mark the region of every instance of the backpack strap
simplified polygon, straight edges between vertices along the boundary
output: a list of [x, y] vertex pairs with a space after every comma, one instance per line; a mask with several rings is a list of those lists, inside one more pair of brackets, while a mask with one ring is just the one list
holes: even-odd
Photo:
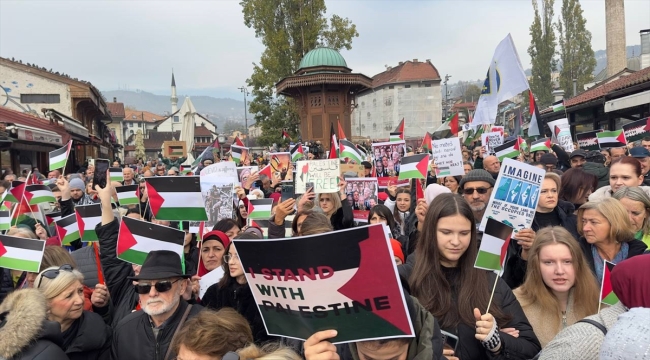
[[594, 320], [588, 319], [582, 319], [576, 322], [578, 323], [582, 322], [583, 323], [587, 323], [592, 325], [599, 329], [604, 334], [602, 335], [606, 335], [608, 331], [606, 327], [602, 324], [601, 323]]
[[170, 343], [168, 349], [164, 358], [166, 360], [168, 360], [172, 350], [172, 344], [174, 339], [176, 335], [182, 327], [188, 316], [193, 305], [189, 304], [184, 313], [180, 321], [175, 330]]

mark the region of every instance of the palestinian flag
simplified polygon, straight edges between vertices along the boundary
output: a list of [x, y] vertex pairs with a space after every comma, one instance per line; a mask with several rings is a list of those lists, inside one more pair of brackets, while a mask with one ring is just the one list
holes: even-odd
[[62, 242], [62, 245], [70, 245], [70, 243], [81, 238], [79, 229], [79, 225], [77, 221], [77, 217], [76, 213], [73, 213], [56, 221], [56, 230], [58, 235]]
[[467, 137], [464, 142], [465, 145], [469, 145], [474, 141], [482, 138], [481, 137], [481, 136], [484, 132], [489, 131], [491, 124], [484, 124], [480, 125], [480, 123], [478, 126], [474, 127], [470, 125]]
[[521, 152], [526, 152], [528, 149], [528, 144], [524, 138], [520, 136], [518, 136], [517, 139], [519, 146]]
[[89, 242], [98, 241], [98, 237], [95, 230], [96, 226], [101, 223], [102, 210], [100, 204], [90, 204], [92, 205], [75, 206], [76, 219], [77, 219], [80, 234], [82, 242]]
[[402, 140], [403, 140], [403, 136], [405, 129], [405, 125], [404, 118], [402, 118], [402, 119], [396, 128], [393, 132], [402, 134], [401, 139]]
[[113, 181], [120, 182], [124, 181], [123, 170], [123, 169], [118, 167], [116, 168], [111, 167], [110, 169], [109, 167], [110, 175], [110, 181]]
[[487, 270], [501, 271], [509, 244], [512, 233], [512, 228], [498, 221], [491, 218], [488, 218], [476, 261], [474, 267]]
[[51, 203], [57, 201], [54, 195], [49, 187], [44, 185], [35, 184], [37, 185], [26, 185], [24, 195], [29, 205], [37, 205], [43, 203]]
[[421, 146], [425, 151], [426, 153], [431, 152], [432, 148], [432, 138], [430, 133], [428, 132], [427, 131], [423, 139]]
[[[269, 334], [307, 340], [318, 329], [337, 329], [338, 335], [329, 341], [335, 343], [387, 337], [413, 337], [414, 333], [389, 247], [389, 241], [381, 224], [366, 226], [311, 236], [283, 239], [233, 240], [242, 263], [246, 270], [245, 274]], [[290, 280], [300, 282], [300, 291], [292, 296], [275, 297], [276, 288]], [[281, 269], [272, 277], [264, 276], [266, 269]], [[391, 306], [379, 307], [374, 305], [378, 297]], [[299, 259], [285, 256], [292, 253], [301, 254]], [[338, 310], [327, 304], [340, 304]]]
[[434, 131], [433, 138], [436, 139], [441, 139], [446, 138], [457, 135], [459, 131], [459, 118], [458, 113], [454, 113], [444, 122], [443, 122], [439, 128]]
[[436, 177], [439, 177], [448, 176], [451, 174], [451, 170], [449, 166], [440, 166], [436, 167]]
[[168, 150], [167, 148], [168, 154], [168, 156], [181, 157], [184, 155], [183, 148], [183, 146], [181, 145], [168, 145]]
[[403, 140], [403, 134], [398, 132], [391, 132], [390, 134], [389, 141], [392, 142], [398, 142]]
[[120, 205], [131, 205], [140, 203], [139, 198], [137, 193], [139, 189], [139, 185], [131, 185], [116, 187], [115, 189]]
[[330, 136], [330, 146], [328, 159], [338, 159], [339, 157], [339, 143], [337, 139], [336, 132], [335, 134], [333, 123], [331, 123]]
[[540, 130], [543, 126], [540, 126], [540, 121], [541, 117], [539, 113], [537, 105], [533, 94], [531, 90], [529, 90], [529, 111], [530, 121], [528, 131], [528, 136], [540, 136]]
[[410, 156], [404, 157], [401, 162], [400, 170], [398, 180], [411, 179], [413, 178], [418, 179], [426, 179], [429, 162], [429, 153], [423, 154], [418, 154]]
[[601, 283], [600, 296], [600, 302], [604, 304], [610, 305], [614, 305], [620, 301], [617, 296], [614, 292], [612, 288], [611, 279], [611, 273], [615, 266], [616, 265], [612, 263], [605, 260], [604, 259], [603, 276]]
[[53, 212], [45, 214], [44, 213], [47, 225], [48, 223], [48, 226], [53, 226], [57, 225], [55, 223], [56, 221], [61, 219], [61, 212], [59, 211], [57, 212]]
[[153, 215], [157, 219], [161, 220], [180, 221], [184, 220], [191, 221], [208, 221], [201, 193], [199, 176], [186, 176], [182, 177], [174, 176], [166, 176], [164, 177], [151, 177], [146, 179], [146, 188], [149, 199], [149, 205]]
[[565, 109], [564, 100], [560, 100], [554, 103], [553, 102], [552, 108], [553, 112], [564, 111]]
[[238, 136], [236, 136], [234, 142], [233, 146], [234, 145], [242, 147], [245, 147], [244, 143], [240, 140]]
[[600, 130], [590, 131], [576, 134], [576, 140], [580, 149], [587, 151], [596, 151], [600, 149], [598, 142], [597, 133], [604, 131], [602, 129]]
[[38, 273], [40, 268], [45, 246], [45, 241], [41, 240], [0, 235], [0, 268], [5, 268], [13, 270], [17, 270]]
[[6, 210], [1, 210], [0, 213], [0, 230], [9, 230], [11, 227], [11, 215], [10, 211]]
[[539, 151], [544, 151], [549, 152], [551, 149], [551, 140], [548, 138], [545, 138], [534, 141], [531, 145], [530, 150], [531, 153]]
[[169, 250], [177, 253], [182, 260], [183, 256], [183, 249], [185, 232], [166, 226], [159, 225], [126, 217], [123, 217], [120, 226], [117, 244], [117, 257], [122, 260], [134, 264], [142, 265], [149, 252], [160, 250]]
[[236, 165], [236, 166], [240, 166], [241, 163], [243, 159], [243, 154], [248, 151], [248, 148], [242, 147], [236, 145], [232, 145], [231, 148], [231, 154], [232, 158]]
[[355, 162], [360, 165], [364, 158], [364, 156], [358, 149], [354, 144], [347, 140], [340, 140], [340, 158], [343, 159], [347, 158], [348, 159]]
[[260, 176], [263, 175], [267, 176], [270, 180], [272, 177], [272, 171], [270, 163], [269, 165], [266, 165], [263, 169], [259, 171]]
[[517, 139], [516, 139], [499, 146], [495, 147], [494, 151], [499, 161], [503, 161], [503, 159], [508, 158], [516, 158], [520, 153], [520, 145]]
[[249, 200], [248, 211], [248, 219], [269, 219], [271, 216], [273, 201], [273, 199], [255, 199]]
[[305, 156], [303, 148], [302, 143], [298, 143], [290, 150], [291, 156], [291, 162], [295, 162], [299, 160]]
[[49, 170], [51, 171], [60, 169], [65, 168], [69, 154], [71, 149], [72, 141], [69, 141], [66, 146], [63, 147], [50, 152], [49, 153]]
[[202, 162], [203, 158], [207, 153], [211, 152], [216, 149], [218, 151], [220, 148], [220, 144], [219, 146], [218, 140], [214, 140], [212, 144], [205, 149], [196, 159], [191, 165], [191, 168], [194, 168], [198, 166]]
[[338, 130], [339, 140], [343, 140], [347, 139], [343, 129], [341, 125], [340, 119], [338, 122]]
[[624, 132], [621, 128], [620, 130], [610, 131], [606, 131], [600, 132], [596, 134], [600, 148], [610, 148], [621, 147], [626, 146], [627, 143]]
[[181, 165], [180, 168], [181, 173], [185, 175], [191, 172], [192, 170], [191, 165]]
[[291, 141], [291, 138], [288, 133], [284, 130], [282, 130], [282, 137], [284, 140], [288, 140]]
[[9, 192], [5, 197], [4, 201], [15, 203], [18, 203], [23, 199], [26, 185], [25, 182], [21, 181], [12, 181], [11, 183], [11, 187], [9, 190]]

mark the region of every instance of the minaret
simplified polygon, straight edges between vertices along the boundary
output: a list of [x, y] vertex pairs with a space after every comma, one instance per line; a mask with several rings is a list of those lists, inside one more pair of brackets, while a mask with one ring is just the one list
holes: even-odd
[[172, 114], [176, 113], [178, 110], [177, 103], [178, 105], [178, 100], [176, 91], [176, 87], [174, 75], [173, 71], [172, 70], [171, 90], [171, 96]]

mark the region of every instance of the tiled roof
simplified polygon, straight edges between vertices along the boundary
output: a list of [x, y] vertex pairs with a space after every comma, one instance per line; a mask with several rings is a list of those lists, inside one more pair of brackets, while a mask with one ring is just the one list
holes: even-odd
[[373, 88], [381, 86], [385, 84], [396, 83], [431, 80], [440, 80], [440, 76], [438, 71], [430, 61], [420, 62], [411, 61], [409, 60], [397, 66], [378, 74], [373, 77]]
[[200, 126], [195, 126], [194, 135], [197, 136], [205, 137], [212, 136], [213, 134], [206, 126], [202, 125]]
[[180, 139], [180, 131], [175, 131], [174, 133], [170, 132], [155, 132], [151, 131], [153, 132], [149, 132], [149, 138], [144, 140], [144, 146], [146, 150], [160, 150], [164, 141], [171, 141], [173, 137], [175, 139]]
[[107, 105], [108, 109], [113, 117], [120, 117], [124, 118], [125, 116], [125, 108], [123, 103], [119, 102], [107, 102]]
[[167, 118], [164, 116], [145, 111], [135, 110], [125, 110], [125, 114], [124, 121], [138, 121], [153, 122], [161, 120]]
[[52, 131], [61, 136], [63, 145], [70, 140], [70, 135], [64, 128], [62, 123], [56, 124], [48, 120], [26, 113], [13, 110], [3, 106], [0, 106], [0, 122], [22, 125], [28, 126], [44, 130]]

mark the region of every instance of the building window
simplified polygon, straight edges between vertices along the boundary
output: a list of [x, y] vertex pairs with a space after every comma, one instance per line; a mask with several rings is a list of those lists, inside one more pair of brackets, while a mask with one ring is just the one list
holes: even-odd
[[425, 83], [424, 86], [427, 87], [431, 87], [431, 84], [429, 83]]
[[21, 94], [21, 103], [43, 103], [45, 104], [60, 103], [60, 94]]
[[132, 123], [134, 122], [129, 122], [129, 127], [131, 127], [132, 128], [134, 124]]
[[138, 123], [137, 126], [140, 127], [143, 125], [140, 123]]
[[391, 85], [390, 87], [389, 85], [389, 89], [394, 89], [394, 86]]
[[409, 88], [412, 86], [410, 85], [405, 85], [404, 88]]
[[173, 118], [173, 122], [177, 123], [180, 122], [179, 116], [174, 116]]

